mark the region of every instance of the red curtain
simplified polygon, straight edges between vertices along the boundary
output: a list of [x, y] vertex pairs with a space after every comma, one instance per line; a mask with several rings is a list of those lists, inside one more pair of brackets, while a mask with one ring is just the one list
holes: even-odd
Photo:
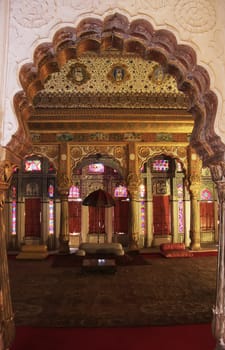
[[170, 207], [169, 196], [153, 196], [153, 220], [154, 234], [161, 235], [167, 235], [171, 233], [171, 229], [170, 224], [171, 220], [170, 219]]
[[81, 203], [79, 202], [73, 201], [69, 201], [69, 232], [72, 233], [74, 232], [79, 233], [81, 232]]
[[41, 235], [41, 203], [40, 198], [26, 198], [25, 201], [25, 236], [28, 237], [40, 237]]
[[121, 232], [128, 233], [128, 223], [129, 217], [128, 219], [129, 211], [129, 203], [128, 201], [116, 200], [116, 204], [114, 208], [114, 233]]
[[214, 203], [212, 202], [200, 202], [200, 223], [201, 231], [209, 231], [214, 230], [215, 226], [214, 217]]
[[89, 233], [105, 233], [105, 208], [103, 207], [93, 207], [89, 206]]

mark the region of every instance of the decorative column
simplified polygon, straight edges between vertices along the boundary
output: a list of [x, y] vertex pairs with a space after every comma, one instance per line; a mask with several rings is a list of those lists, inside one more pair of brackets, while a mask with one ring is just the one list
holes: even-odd
[[131, 236], [130, 249], [138, 249], [139, 235], [139, 192], [140, 178], [138, 178], [137, 174], [131, 172], [128, 176], [128, 190], [130, 194], [131, 206], [131, 228], [130, 226], [131, 232]]
[[217, 192], [218, 190], [219, 208], [219, 236], [217, 268], [216, 298], [215, 305], [213, 309], [213, 319], [212, 326], [213, 334], [217, 341], [215, 350], [220, 350], [225, 349], [225, 163], [221, 163], [217, 165], [211, 165], [210, 168], [213, 180], [216, 184]]
[[200, 205], [199, 200], [200, 192], [201, 178], [201, 174], [202, 162], [192, 148], [189, 149], [190, 152], [189, 155], [189, 186], [191, 198], [191, 225], [190, 229], [191, 249], [196, 250], [200, 249], [201, 245], [200, 244]]
[[8, 350], [13, 340], [15, 335], [15, 331], [14, 316], [12, 308], [8, 269], [6, 247], [6, 237], [4, 217], [4, 207], [6, 191], [9, 189], [11, 179], [13, 172], [13, 167], [11, 163], [7, 161], [2, 161], [4, 162], [0, 162], [0, 350]]
[[65, 173], [59, 173], [58, 176], [58, 192], [60, 197], [61, 205], [60, 225], [59, 244], [59, 253], [64, 254], [68, 254], [70, 250], [69, 249], [69, 215], [68, 200], [69, 190], [71, 183], [68, 177]]

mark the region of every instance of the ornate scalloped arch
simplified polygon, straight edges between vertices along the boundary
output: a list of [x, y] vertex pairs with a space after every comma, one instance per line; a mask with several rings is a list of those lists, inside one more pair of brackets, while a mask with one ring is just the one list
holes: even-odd
[[205, 165], [222, 160], [224, 156], [225, 146], [214, 130], [214, 123], [217, 110], [217, 97], [214, 92], [210, 90], [210, 79], [206, 69], [198, 65], [195, 51], [189, 46], [177, 43], [176, 38], [172, 32], [162, 29], [156, 31], [148, 20], [138, 19], [131, 22], [123, 15], [116, 13], [107, 17], [103, 20], [92, 18], [83, 19], [76, 27], [63, 27], [56, 32], [52, 41], [40, 44], [34, 51], [33, 62], [25, 64], [20, 71], [19, 77], [23, 90], [14, 95], [14, 104], [17, 115], [26, 120], [32, 115], [34, 99], [38, 92], [44, 89], [44, 83], [52, 73], [59, 71], [61, 67], [71, 59], [79, 57], [84, 53], [91, 52], [97, 55], [116, 50], [122, 54], [136, 54], [144, 59], [153, 60], [161, 64], [166, 72], [174, 76], [177, 82], [178, 89], [188, 96], [190, 103], [188, 109], [194, 119], [194, 126], [190, 142], [202, 159]]
[[157, 156], [164, 155], [168, 156], [172, 158], [177, 159], [181, 162], [184, 168], [185, 172], [187, 172], [187, 168], [188, 164], [187, 159], [187, 147], [183, 146], [184, 147], [168, 146], [170, 145], [166, 146], [162, 146], [164, 147], [158, 146], [150, 146], [152, 147], [146, 146], [140, 146], [138, 149], [138, 169], [142, 169], [140, 168], [151, 159]]

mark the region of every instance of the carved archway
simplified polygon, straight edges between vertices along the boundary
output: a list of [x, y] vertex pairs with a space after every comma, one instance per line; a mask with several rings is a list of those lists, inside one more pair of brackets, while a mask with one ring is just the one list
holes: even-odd
[[[146, 60], [153, 60], [159, 63], [165, 71], [175, 77], [179, 91], [184, 92], [189, 101], [188, 109], [194, 119], [194, 126], [191, 138], [191, 144], [203, 160], [203, 165], [217, 164], [224, 161], [225, 146], [214, 132], [214, 122], [217, 110], [217, 97], [210, 87], [210, 79], [206, 70], [197, 64], [196, 53], [190, 46], [178, 44], [174, 34], [167, 30], [155, 30], [148, 21], [140, 19], [129, 22], [127, 18], [119, 14], [107, 16], [103, 21], [93, 18], [82, 20], [77, 27], [65, 27], [58, 30], [55, 34], [52, 42], [40, 44], [34, 51], [33, 62], [25, 64], [20, 71], [19, 77], [23, 90], [14, 95], [14, 104], [19, 124], [19, 129], [6, 148], [13, 151], [17, 149], [17, 154], [24, 156], [27, 151], [22, 145], [30, 145], [26, 124], [34, 112], [37, 101], [38, 93], [44, 89], [44, 84], [53, 73], [59, 72], [61, 67], [72, 59], [79, 57], [88, 52], [94, 55], [104, 54], [108, 51], [116, 51], [122, 54], [134, 54]], [[224, 306], [222, 301], [225, 281], [223, 274], [219, 282], [218, 300], [215, 311], [216, 318], [215, 327], [218, 332], [217, 337], [220, 341], [224, 334]], [[220, 183], [224, 177], [224, 162], [220, 166], [210, 167], [215, 179], [218, 183], [221, 206], [224, 205], [224, 182]], [[221, 266], [221, 276], [223, 271], [224, 263], [220, 258]], [[223, 227], [220, 234], [223, 236]], [[221, 255], [224, 251], [224, 245]]]
[[163, 29], [155, 31], [151, 24], [147, 21], [142, 19], [135, 20], [130, 23], [125, 16], [116, 13], [107, 17], [103, 21], [93, 18], [82, 20], [77, 27], [65, 27], [58, 30], [54, 36], [52, 42], [40, 44], [35, 50], [32, 63], [27, 63], [21, 68], [19, 76], [23, 91], [18, 92], [14, 97], [14, 103], [17, 116], [25, 122], [32, 116], [38, 97], [38, 93], [44, 89], [44, 84], [54, 72], [59, 72], [60, 68], [70, 60], [80, 57], [87, 52], [97, 55], [115, 51], [125, 54], [134, 54], [146, 60], [153, 60], [159, 63], [167, 73], [176, 78], [178, 90], [183, 92], [189, 99], [188, 110], [194, 118], [194, 126], [190, 142], [202, 159], [205, 165], [223, 160], [225, 147], [214, 131], [214, 124], [217, 108], [217, 98], [214, 92], [210, 90], [210, 78], [204, 67], [198, 65], [195, 52], [190, 46], [178, 44], [176, 39], [172, 32]]

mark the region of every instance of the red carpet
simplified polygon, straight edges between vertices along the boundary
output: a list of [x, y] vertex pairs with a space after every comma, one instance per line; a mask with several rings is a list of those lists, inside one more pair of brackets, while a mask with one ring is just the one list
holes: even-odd
[[203, 324], [201, 325], [195, 325], [168, 327], [155, 327], [133, 328], [45, 328], [17, 327], [16, 336], [13, 346], [9, 350], [68, 350], [72, 349], [93, 350], [142, 350], [146, 349], [159, 350], [214, 350], [216, 342], [212, 335], [211, 324]]

